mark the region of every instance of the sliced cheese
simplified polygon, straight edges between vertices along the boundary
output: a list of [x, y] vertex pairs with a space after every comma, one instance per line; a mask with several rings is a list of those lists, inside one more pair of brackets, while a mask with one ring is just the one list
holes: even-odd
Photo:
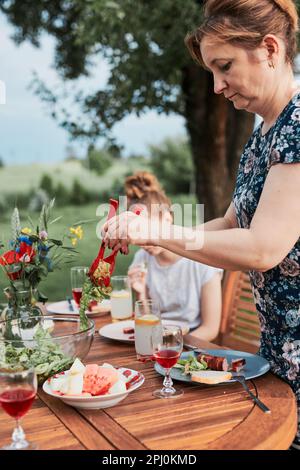
[[232, 376], [231, 372], [219, 371], [210, 371], [204, 370], [206, 371], [196, 371], [191, 373], [191, 380], [196, 382], [208, 384], [215, 384], [228, 381], [232, 378]]
[[84, 374], [85, 370], [85, 366], [82, 363], [77, 357], [74, 362], [69, 371], [71, 375], [81, 373], [79, 374]]
[[83, 388], [83, 374], [75, 374], [77, 375], [73, 375], [69, 376], [69, 385], [67, 394], [70, 395], [78, 395], [82, 394]]

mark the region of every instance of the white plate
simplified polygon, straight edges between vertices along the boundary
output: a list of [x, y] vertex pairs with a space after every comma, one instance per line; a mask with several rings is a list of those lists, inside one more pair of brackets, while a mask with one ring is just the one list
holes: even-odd
[[114, 406], [120, 402], [128, 396], [128, 394], [132, 392], [137, 389], [144, 383], [145, 379], [144, 375], [135, 370], [127, 369], [135, 374], [139, 374], [140, 378], [139, 378], [138, 382], [136, 382], [126, 390], [126, 392], [97, 396], [87, 397], [83, 396], [59, 395], [53, 392], [48, 382], [49, 382], [51, 378], [44, 382], [43, 387], [44, 392], [52, 396], [61, 400], [65, 403], [76, 408], [85, 409], [99, 409], [106, 408]]
[[[73, 307], [73, 312], [70, 308], [68, 301], [61, 301], [53, 303], [46, 305], [46, 309], [48, 313], [54, 314], [71, 315], [78, 315], [79, 311], [74, 301], [75, 300], [71, 300]], [[87, 310], [86, 313], [89, 316], [96, 316], [108, 313], [111, 308], [111, 304], [110, 299], [105, 299], [100, 303], [99, 303], [95, 312]]]
[[[123, 329], [129, 327], [134, 329], [134, 320], [127, 320], [108, 324], [102, 327], [99, 331], [100, 336], [110, 339], [123, 342], [130, 343], [134, 344], [135, 340], [133, 339], [129, 339], [130, 336], [134, 335], [134, 333], [126, 334], [123, 333]], [[172, 325], [179, 326], [183, 329], [183, 334], [188, 334], [189, 330], [187, 323], [179, 321], [171, 320], [164, 320], [163, 318], [162, 323], [164, 325]]]

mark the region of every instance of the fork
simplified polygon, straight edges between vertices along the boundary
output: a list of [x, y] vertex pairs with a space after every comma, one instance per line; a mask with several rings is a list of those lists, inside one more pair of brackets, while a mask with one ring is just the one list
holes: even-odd
[[184, 343], [185, 344], [183, 346], [187, 349], [197, 353], [204, 354], [208, 354], [210, 353], [206, 350], [189, 344]]
[[239, 382], [243, 387], [248, 394], [257, 405], [258, 405], [260, 409], [266, 413], [271, 413], [271, 410], [260, 400], [252, 393], [246, 383], [246, 380], [244, 375], [239, 373], [240, 374], [233, 375], [232, 380]]
[[69, 306], [69, 310], [72, 311], [74, 311], [74, 307], [73, 306], [71, 297], [68, 296], [66, 300], [67, 300]]

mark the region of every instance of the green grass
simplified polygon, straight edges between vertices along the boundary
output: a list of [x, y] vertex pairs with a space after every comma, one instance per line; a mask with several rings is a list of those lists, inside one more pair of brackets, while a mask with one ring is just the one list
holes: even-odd
[[[61, 269], [57, 270], [49, 274], [47, 278], [40, 286], [41, 291], [48, 297], [50, 301], [55, 301], [65, 299], [67, 295], [71, 295], [70, 278], [70, 266], [83, 265], [89, 266], [98, 253], [99, 246], [100, 242], [96, 234], [96, 226], [99, 219], [96, 215], [97, 204], [89, 204], [84, 206], [70, 206], [62, 208], [54, 207], [53, 214], [53, 218], [63, 216], [61, 220], [50, 226], [49, 235], [54, 238], [61, 238], [64, 231], [76, 222], [80, 220], [95, 219], [95, 221], [89, 224], [83, 225], [84, 233], [83, 240], [79, 241], [77, 248], [79, 252], [71, 265], [67, 264], [61, 265]], [[134, 254], [138, 248], [131, 246], [129, 255], [126, 256], [119, 254], [117, 258], [115, 274], [126, 274]], [[0, 238], [8, 248], [8, 242], [11, 236], [10, 229], [10, 214], [6, 214], [1, 218], [0, 225]], [[176, 198], [172, 198], [173, 203], [185, 204], [190, 203], [195, 203], [194, 197], [184, 196]], [[3, 289], [8, 284], [4, 273], [0, 272], [0, 301], [4, 301]], [[27, 214], [22, 210], [21, 217], [21, 221], [22, 227], [28, 226]], [[39, 215], [35, 213], [29, 214], [33, 221], [37, 221]], [[192, 220], [186, 220], [187, 225], [192, 224]]]
[[113, 182], [117, 179], [122, 179], [126, 173], [133, 172], [139, 169], [145, 169], [137, 159], [120, 159], [115, 162], [107, 171], [104, 175], [100, 176], [83, 167], [80, 161], [66, 161], [55, 164], [12, 165], [1, 168], [0, 173], [1, 195], [14, 197], [18, 194], [23, 194], [34, 188], [38, 188], [42, 177], [45, 174], [51, 177], [55, 184], [62, 183], [67, 189], [71, 188], [74, 180], [78, 179], [83, 186], [90, 190], [102, 192], [110, 189]]

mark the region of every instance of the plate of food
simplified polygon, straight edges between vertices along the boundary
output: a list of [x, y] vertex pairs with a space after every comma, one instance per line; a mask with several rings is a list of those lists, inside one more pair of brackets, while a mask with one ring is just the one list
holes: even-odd
[[[57, 302], [46, 305], [46, 309], [48, 313], [52, 314], [73, 315], [79, 315], [79, 310], [74, 300], [73, 299], [69, 301], [68, 300], [62, 301]], [[88, 316], [96, 316], [109, 313], [111, 309], [111, 304], [110, 299], [105, 299], [100, 303], [94, 301], [90, 302], [89, 309], [85, 311]]]
[[[119, 341], [127, 343], [135, 343], [135, 337], [134, 335], [135, 331], [134, 326], [135, 328], [134, 320], [127, 320], [108, 324], [102, 327], [99, 331], [100, 336], [104, 337], [108, 339]], [[184, 335], [189, 332], [189, 327], [187, 323], [179, 321], [173, 320], [162, 320], [162, 324], [165, 325], [169, 324], [179, 326], [181, 327]]]
[[128, 394], [139, 388], [144, 383], [145, 377], [140, 372], [124, 367], [117, 368], [105, 362], [101, 365], [93, 364], [84, 365], [79, 359], [76, 359], [70, 369], [50, 377], [43, 385], [44, 392], [63, 401], [67, 404], [76, 408], [85, 409], [100, 409], [114, 406], [126, 398]]
[[[260, 376], [269, 371], [270, 365], [268, 361], [260, 356], [241, 351], [220, 349], [207, 349], [204, 353], [193, 351], [183, 352], [176, 364], [171, 370], [171, 377], [175, 380], [191, 383], [201, 383], [211, 385], [227, 382], [235, 382], [235, 375], [243, 374], [246, 380], [252, 379]], [[158, 374], [165, 375], [165, 369], [156, 363], [154, 367]]]

